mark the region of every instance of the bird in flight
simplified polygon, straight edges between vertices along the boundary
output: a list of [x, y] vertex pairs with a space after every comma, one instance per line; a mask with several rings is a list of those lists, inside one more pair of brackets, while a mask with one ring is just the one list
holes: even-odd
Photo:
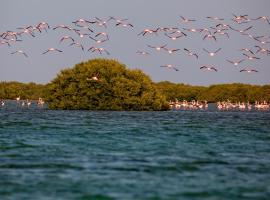
[[183, 28], [184, 30], [195, 33], [197, 32], [201, 32], [200, 33], [204, 30], [203, 29], [189, 28]]
[[171, 54], [180, 50], [181, 49], [169, 49], [164, 47], [163, 49], [169, 53], [170, 54]]
[[185, 48], [184, 49], [188, 54], [190, 56], [195, 56], [198, 60], [198, 55], [197, 54], [192, 52], [192, 51]]
[[197, 21], [194, 19], [189, 19], [182, 16], [179, 17], [182, 19], [182, 22], [187, 23]]
[[208, 39], [214, 39], [214, 41], [217, 41], [216, 37], [214, 36], [216, 35], [214, 35], [209, 32], [209, 33], [204, 36], [203, 39], [203, 40]]
[[80, 24], [88, 24], [86, 23], [91, 24], [96, 23], [94, 22], [80, 18], [80, 19], [75, 20], [77, 21], [71, 22], [74, 24], [80, 26]]
[[239, 50], [242, 51], [253, 54], [254, 55], [255, 55], [253, 51], [250, 49], [246, 48], [243, 48]]
[[103, 20], [97, 17], [95, 17], [96, 21], [93, 23], [95, 23], [99, 26], [103, 26], [103, 27], [107, 28], [107, 24], [108, 20]]
[[118, 23], [123, 22], [129, 20], [127, 18], [123, 19], [117, 18], [110, 16], [110, 17], [107, 21], [107, 22], [111, 20], [113, 20], [117, 22]]
[[119, 22], [114, 25], [116, 26], [129, 27], [133, 27], [131, 28], [135, 27], [130, 23], [123, 22]]
[[46, 22], [40, 22], [36, 27], [39, 31], [40, 32], [44, 29], [47, 33], [47, 29], [50, 29], [50, 27], [48, 23]]
[[246, 73], [259, 72], [257, 70], [253, 69], [243, 69], [239, 71], [242, 72], [248, 72]]
[[28, 56], [25, 52], [21, 50], [17, 50], [17, 51], [10, 53], [13, 54], [19, 53], [22, 54], [26, 57], [28, 57]]
[[66, 25], [60, 24], [62, 25], [59, 25], [53, 28], [53, 30], [59, 29], [60, 28], [70, 30], [68, 31], [74, 30], [74, 29]]
[[226, 61], [234, 65], [235, 66], [237, 66], [242, 62], [246, 60], [244, 59], [236, 61], [232, 61], [227, 59]]
[[205, 69], [209, 71], [213, 71], [217, 72], [218, 71], [217, 68], [216, 68], [212, 66], [203, 66], [199, 68], [201, 69]]
[[54, 52], [52, 51], [57, 52], [62, 52], [64, 51], [54, 48], [49, 48], [48, 50], [42, 53], [43, 54], [45, 54], [49, 52]]
[[179, 71], [178, 68], [177, 68], [170, 64], [165, 64], [167, 65], [162, 65], [159, 67], [163, 67], [173, 69], [176, 71]]
[[242, 34], [245, 34], [245, 32], [253, 28], [253, 26], [249, 26], [248, 28], [241, 30], [235, 29], [231, 27], [229, 28], [231, 29], [238, 32]]
[[[268, 39], [264, 39], [265, 37], [266, 36], [263, 36], [259, 37], [255, 37], [254, 39], [264, 45], [265, 44], [269, 44], [270, 42], [269, 40], [268, 42], [269, 38], [270, 38], [269, 36]], [[262, 41], [262, 39], [263, 39], [263, 40]]]
[[158, 29], [153, 30], [155, 29], [145, 29], [137, 35], [139, 36], [140, 35], [145, 36], [147, 34], [156, 34], [157, 36], [157, 32], [158, 32], [160, 28], [156, 28]]
[[210, 57], [212, 57], [216, 55], [222, 48], [220, 48], [213, 52], [208, 51], [207, 49], [203, 48], [204, 51], [207, 52]]
[[10, 47], [11, 46], [9, 42], [5, 41], [0, 41], [1, 46], [2, 45], [6, 44]]
[[105, 52], [107, 55], [111, 55], [110, 54], [107, 50], [103, 48], [91, 47], [87, 50], [93, 52], [94, 52], [98, 51], [101, 55], [103, 53], [101, 52]]
[[249, 16], [247, 15], [240, 15], [232, 14], [234, 17], [233, 16], [232, 21], [236, 22], [237, 24], [248, 23], [250, 21], [247, 17]]
[[208, 17], [210, 16], [206, 17], [208, 19], [220, 21], [221, 21], [225, 20], [223, 18], [215, 17]]
[[255, 47], [259, 49], [255, 52], [258, 53], [260, 52], [260, 53], [269, 55], [270, 54], [270, 50], [256, 45]]
[[250, 20], [263, 20], [266, 21], [270, 26], [270, 22], [268, 18], [269, 17], [263, 16], [253, 19]]
[[140, 55], [149, 55], [151, 54], [145, 51], [137, 51], [136, 53]]
[[259, 57], [251, 56], [244, 53], [242, 54], [245, 56], [246, 56], [248, 60], [253, 60], [258, 59], [256, 60], [261, 59]]
[[96, 34], [95, 37], [97, 37], [101, 36], [101, 35], [106, 37], [107, 40], [109, 40], [109, 35], [105, 32], [100, 32]]
[[102, 40], [98, 40], [90, 36], [88, 37], [93, 40], [98, 44], [108, 41], [108, 38]]
[[83, 52], [84, 50], [84, 49], [83, 45], [77, 42], [74, 42], [69, 45], [70, 46], [74, 46], [74, 45], [81, 48]]
[[68, 40], [69, 39], [73, 41], [71, 42], [75, 42], [75, 40], [70, 36], [64, 36], [60, 39], [59, 43], [63, 42], [64, 40]]
[[181, 37], [182, 37], [182, 35], [174, 36], [168, 35], [166, 32], [164, 35], [169, 38], [173, 40], [175, 40]]
[[158, 51], [160, 51], [160, 50], [165, 48], [167, 45], [167, 44], [160, 46], [156, 46], [146, 45], [150, 48], [152, 48]]

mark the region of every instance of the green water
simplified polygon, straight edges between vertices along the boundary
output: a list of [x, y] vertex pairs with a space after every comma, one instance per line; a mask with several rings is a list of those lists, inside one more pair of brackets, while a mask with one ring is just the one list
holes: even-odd
[[14, 107], [0, 108], [0, 199], [22, 199], [29, 200], [46, 199], [111, 200], [109, 199], [135, 200], [146, 199], [150, 200], [199, 199], [269, 199], [270, 195], [270, 112], [218, 112], [213, 109], [209, 111], [180, 111], [158, 112], [104, 112], [82, 111], [54, 111], [35, 108], [25, 109]]

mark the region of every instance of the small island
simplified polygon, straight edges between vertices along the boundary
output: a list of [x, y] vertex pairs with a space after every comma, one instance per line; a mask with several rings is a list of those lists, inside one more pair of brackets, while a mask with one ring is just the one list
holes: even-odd
[[10, 82], [0, 82], [0, 99], [15, 99], [19, 97], [22, 99], [37, 100], [42, 97], [47, 102], [50, 109], [77, 110], [98, 110], [155, 111], [170, 110], [170, 102], [181, 101], [197, 101], [214, 103], [227, 101], [232, 102], [238, 102], [251, 104], [263, 102], [270, 102], [270, 85], [253, 85], [238, 83], [212, 85], [208, 87], [204, 86], [194, 86], [180, 83], [178, 84], [167, 81], [156, 83], [151, 80], [151, 78], [142, 71], [137, 69], [133, 70], [127, 68], [124, 64], [112, 59], [107, 59], [99, 58], [76, 64], [74, 67], [63, 70], [50, 83], [45, 84]]

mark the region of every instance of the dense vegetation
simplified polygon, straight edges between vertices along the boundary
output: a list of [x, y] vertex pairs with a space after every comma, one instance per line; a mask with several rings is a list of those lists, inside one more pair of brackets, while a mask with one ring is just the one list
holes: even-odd
[[[166, 101], [149, 77], [140, 70], [129, 70], [122, 64], [114, 60], [102, 59], [95, 59], [85, 62], [83, 62], [70, 69], [63, 70], [48, 86], [47, 91], [47, 100], [50, 102], [49, 107], [53, 109], [76, 109], [99, 110], [165, 110], [169, 108]], [[98, 80], [92, 80], [92, 77], [98, 77]]]
[[197, 86], [193, 86], [185, 84], [177, 84], [166, 81], [157, 83], [156, 84], [161, 93], [165, 95], [167, 101], [173, 100], [171, 101], [178, 100], [185, 100], [189, 101], [193, 100], [197, 100], [199, 95], [207, 89], [207, 87]]
[[32, 83], [28, 83], [10, 82], [0, 82], [0, 99], [15, 99], [15, 98], [20, 96], [22, 100], [23, 99], [30, 99], [35, 100], [39, 98], [44, 96], [45, 86], [41, 84]]
[[230, 100], [232, 102], [239, 102], [237, 101], [245, 102], [250, 101], [248, 102], [253, 103], [256, 101], [265, 101], [270, 102], [270, 85], [259, 86], [257, 85], [252, 85], [236, 83], [230, 84], [224, 84], [212, 85], [208, 87], [194, 86], [187, 85], [183, 84], [176, 84], [165, 81], [167, 82], [163, 82], [157, 83], [157, 86], [161, 92], [161, 93], [165, 95], [167, 101], [171, 100], [174, 101], [175, 99], [182, 100], [188, 100], [186, 101], [195, 100], [206, 100], [209, 102], [214, 102]]
[[[233, 102], [243, 101], [253, 103], [256, 101], [265, 101], [270, 102], [270, 85], [263, 85], [265, 86], [242, 84], [239, 83], [212, 85], [208, 87], [198, 86], [193, 86], [185, 84], [177, 84], [166, 81], [157, 83], [153, 83], [149, 77], [139, 70], [129, 70], [122, 64], [114, 60], [100, 59], [96, 59], [78, 64], [75, 67], [61, 71], [55, 79], [50, 83], [45, 85], [33, 83], [5, 82], [0, 82], [0, 99], [14, 99], [19, 96], [23, 99], [37, 99], [41, 97], [45, 98], [48, 103], [50, 108], [55, 109], [79, 109], [102, 110], [164, 110], [168, 109], [166, 102], [177, 100], [206, 100], [210, 102], [224, 101], [229, 100]], [[93, 76], [97, 76], [100, 80], [91, 80]]]

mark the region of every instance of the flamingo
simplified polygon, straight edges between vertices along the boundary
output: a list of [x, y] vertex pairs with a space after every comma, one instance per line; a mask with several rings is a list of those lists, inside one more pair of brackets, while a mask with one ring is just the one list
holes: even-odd
[[217, 49], [216, 51], [212, 52], [209, 51], [204, 48], [203, 49], [204, 51], [208, 53], [210, 57], [212, 57], [216, 55], [222, 48]]
[[88, 81], [99, 81], [99, 80], [98, 76], [94, 76], [90, 78], [85, 79]]
[[20, 53], [24, 55], [25, 57], [29, 57], [28, 56], [25, 52], [21, 50], [17, 50], [17, 51], [10, 53], [13, 54]]
[[259, 53], [259, 52], [263, 54], [265, 53], [265, 54], [269, 55], [270, 54], [270, 50], [265, 48], [263, 48], [259, 46], [256, 45], [255, 47], [259, 49], [255, 52], [258, 53]]
[[98, 40], [90, 36], [88, 37], [93, 40], [98, 44], [102, 43], [109, 40], [108, 39], [108, 38], [102, 40]]
[[198, 32], [202, 32], [203, 30], [203, 29], [189, 28], [190, 29], [186, 28], [183, 28], [184, 30], [195, 33]]
[[193, 19], [188, 19], [182, 16], [180, 16], [180, 17], [184, 23], [195, 22], [197, 20]]
[[62, 52], [64, 51], [54, 48], [49, 48], [48, 50], [42, 53], [42, 54], [46, 54], [46, 53], [55, 51], [58, 52]]
[[7, 41], [0, 41], [0, 44], [4, 45], [5, 44], [6, 44], [10, 47], [11, 46], [9, 42]]
[[215, 17], [208, 17], [210, 16], [206, 17], [208, 19], [220, 21], [221, 21], [225, 20], [223, 18]]
[[127, 19], [123, 19], [117, 18], [110, 16], [110, 17], [107, 21], [107, 22], [111, 20], [113, 20], [117, 22], [118, 23], [123, 22], [129, 20]]
[[134, 27], [131, 23], [119, 22], [114, 25], [116, 26], [128, 27], [132, 27], [133, 28]]
[[153, 33], [157, 35], [157, 33], [160, 28], [155, 29], [157, 30], [149, 29], [145, 29], [137, 35], [139, 36], [140, 35], [145, 36], [147, 34], [153, 34]]
[[165, 48], [167, 45], [167, 44], [160, 46], [156, 46], [146, 45], [150, 48], [152, 48], [158, 51], [160, 51], [160, 50]]
[[110, 54], [107, 50], [103, 48], [91, 47], [87, 50], [93, 52], [97, 51], [101, 54], [103, 53], [101, 52], [105, 52], [107, 55], [111, 55]]
[[242, 54], [247, 57], [248, 60], [253, 60], [257, 59], [257, 60], [261, 58], [259, 58], [254, 56], [250, 56], [244, 53]]
[[216, 37], [214, 35], [209, 32], [209, 33], [204, 36], [203, 39], [204, 41], [207, 37], [207, 39], [215, 39], [213, 40], [217, 41]]
[[270, 22], [268, 18], [269, 17], [263, 16], [253, 19], [250, 20], [263, 20], [266, 21], [270, 26]]
[[169, 38], [173, 40], [175, 40], [179, 38], [184, 36], [185, 35], [180, 35], [174, 36], [168, 35], [166, 32], [164, 35]]
[[225, 60], [227, 61], [235, 66], [237, 66], [242, 62], [246, 60], [244, 59], [237, 61]]
[[254, 52], [250, 49], [246, 48], [243, 48], [239, 50], [242, 51], [253, 54], [254, 56]]
[[69, 30], [70, 31], [75, 29], [69, 27], [69, 26], [61, 24], [62, 25], [59, 25], [53, 28], [53, 30], [59, 29], [60, 28]]
[[95, 37], [97, 37], [101, 35], [104, 36], [109, 40], [109, 37], [107, 33], [105, 32], [100, 32], [96, 34]]
[[246, 73], [259, 72], [257, 70], [253, 69], [243, 69], [239, 71], [242, 72], [248, 72]]
[[98, 26], [102, 26], [106, 28], [107, 28], [107, 25], [106, 25], [108, 21], [109, 20], [103, 20], [97, 17], [95, 17], [96, 21], [95, 22]]
[[184, 49], [188, 54], [190, 56], [195, 56], [198, 60], [198, 55], [197, 54], [192, 52], [192, 51], [185, 48]]
[[71, 42], [75, 42], [75, 40], [70, 36], [64, 36], [60, 39], [59, 43], [63, 42], [64, 40], [68, 40], [69, 39], [73, 41]]
[[145, 51], [137, 51], [136, 53], [140, 55], [149, 55], [151, 54]]
[[170, 64], [165, 64], [167, 65], [161, 65], [160, 67], [170, 68], [176, 70], [174, 71], [179, 71], [177, 68]]
[[180, 50], [181, 49], [168, 49], [164, 47], [163, 49], [165, 50], [170, 54], [171, 54]]
[[81, 51], [84, 51], [84, 49], [83, 45], [77, 42], [74, 42], [72, 43], [68, 46], [73, 46], [74, 45], [79, 47], [83, 50]]
[[245, 34], [245, 32], [253, 28], [253, 26], [249, 26], [248, 28], [241, 30], [235, 29], [231, 27], [229, 28], [231, 29], [238, 32], [242, 34]]
[[199, 68], [201, 69], [205, 69], [209, 71], [213, 71], [217, 72], [218, 71], [217, 68], [210, 66], [203, 66]]

